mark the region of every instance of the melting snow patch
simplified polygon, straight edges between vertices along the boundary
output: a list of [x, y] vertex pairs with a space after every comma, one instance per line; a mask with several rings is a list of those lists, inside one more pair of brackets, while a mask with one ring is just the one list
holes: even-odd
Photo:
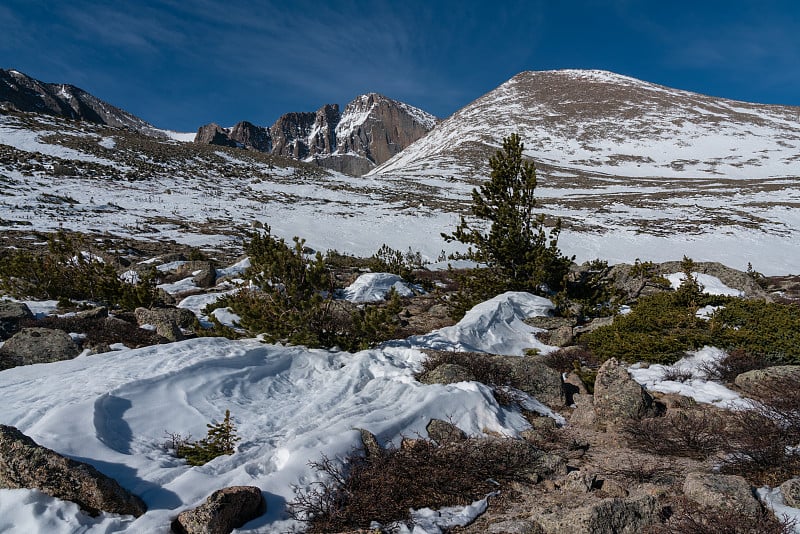
[[[692, 398], [699, 402], [711, 404], [724, 408], [733, 409], [744, 407], [748, 404], [740, 395], [719, 383], [707, 380], [703, 371], [704, 366], [723, 359], [727, 354], [720, 349], [712, 347], [705, 347], [699, 351], [693, 352], [672, 365], [653, 364], [646, 368], [636, 364], [628, 369], [634, 379], [649, 390], [667, 393], [675, 393]], [[665, 375], [673, 371], [683, 373], [691, 377], [684, 381], [664, 380]]]
[[[719, 295], [739, 297], [745, 296], [743, 291], [726, 286], [719, 278], [706, 274], [693, 272], [692, 274], [701, 286], [704, 293], [711, 295]], [[683, 273], [675, 273], [665, 276], [670, 282], [672, 289], [678, 289], [686, 277]]]
[[765, 486], [756, 490], [758, 496], [777, 517], [782, 519], [794, 522], [794, 533], [800, 534], [800, 509], [794, 508], [786, 505], [780, 488], [772, 488]]
[[455, 527], [468, 525], [487, 510], [489, 498], [499, 495], [499, 491], [490, 494], [485, 498], [474, 502], [469, 505], [447, 507], [437, 510], [425, 508], [410, 511], [411, 519], [411, 526], [401, 523], [394, 523], [385, 527], [376, 522], [371, 522], [370, 529], [388, 528], [388, 530], [400, 534], [441, 534]]

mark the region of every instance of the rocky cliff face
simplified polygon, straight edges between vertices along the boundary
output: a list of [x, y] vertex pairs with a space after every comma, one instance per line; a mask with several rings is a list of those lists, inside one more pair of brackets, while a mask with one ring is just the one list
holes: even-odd
[[326, 104], [315, 112], [296, 112], [284, 114], [269, 129], [242, 122], [230, 130], [224, 129], [213, 123], [200, 128], [194, 142], [230, 146], [237, 146], [295, 158], [314, 163], [320, 166], [353, 175], [361, 175], [384, 162], [427, 133], [435, 126], [437, 118], [418, 109], [375, 93], [358, 97], [347, 105], [342, 115], [338, 104]]
[[0, 102], [7, 103], [8, 107], [19, 111], [41, 113], [117, 127], [128, 127], [148, 135], [163, 137], [161, 133], [153, 126], [139, 118], [100, 99], [73, 85], [45, 83], [30, 77], [18, 71], [0, 69]]
[[418, 109], [375, 93], [371, 93], [357, 97], [347, 105], [342, 121], [338, 125], [336, 131], [338, 142], [337, 149], [340, 154], [356, 154], [365, 158], [375, 165], [383, 163], [426, 134], [436, 125], [436, 118]]
[[254, 149], [263, 152], [271, 152], [273, 147], [271, 134], [268, 128], [258, 126], [246, 121], [241, 121], [232, 128], [229, 134], [229, 138], [236, 143], [241, 146]]

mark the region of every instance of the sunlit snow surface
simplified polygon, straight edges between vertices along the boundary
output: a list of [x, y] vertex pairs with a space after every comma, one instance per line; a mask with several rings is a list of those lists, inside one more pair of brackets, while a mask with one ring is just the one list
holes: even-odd
[[[434, 346], [519, 354], [526, 347], [542, 347], [533, 336], [533, 329], [522, 322], [523, 317], [546, 313], [553, 305], [544, 299], [523, 293], [507, 293], [478, 306], [455, 327], [355, 354], [262, 344], [257, 341], [205, 338], [112, 353], [84, 356], [69, 361], [16, 368], [0, 372], [1, 423], [15, 426], [42, 445], [91, 464], [139, 496], [148, 504], [148, 513], [136, 520], [109, 515], [88, 519], [73, 506], [31, 492], [0, 490], [0, 522], [12, 518], [30, 532], [67, 532], [64, 521], [92, 532], [162, 532], [180, 510], [197, 505], [215, 490], [228, 485], [258, 485], [269, 503], [266, 515], [248, 524], [244, 531], [283, 532], [293, 525], [284, 515], [286, 501], [293, 499], [292, 484], [306, 486], [317, 474], [307, 466], [308, 460], [345, 455], [360, 443], [359, 427], [375, 433], [381, 443], [398, 445], [402, 436], [426, 435], [425, 427], [431, 418], [449, 420], [473, 436], [488, 431], [514, 436], [529, 425], [520, 413], [499, 408], [487, 386], [473, 382], [444, 385], [423, 385], [412, 378], [424, 356], [419, 348]], [[208, 421], [221, 419], [229, 409], [242, 439], [234, 455], [221, 457], [204, 466], [191, 468], [165, 452], [166, 431], [204, 437]], [[62, 518], [54, 531], [49, 528], [56, 517]]]

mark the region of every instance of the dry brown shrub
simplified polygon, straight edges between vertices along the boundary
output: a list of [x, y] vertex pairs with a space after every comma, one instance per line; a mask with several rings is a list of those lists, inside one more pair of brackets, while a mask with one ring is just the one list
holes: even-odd
[[724, 445], [720, 435], [725, 427], [724, 417], [707, 409], [672, 411], [661, 417], [646, 418], [639, 420], [631, 420], [624, 426], [623, 431], [630, 446], [641, 451], [662, 455], [687, 457], [699, 459], [705, 459], [715, 454]]
[[515, 480], [530, 482], [541, 454], [539, 450], [523, 441], [496, 439], [469, 440], [440, 447], [428, 440], [418, 439], [404, 447], [384, 450], [379, 454], [364, 455], [358, 450], [340, 462], [325, 457], [311, 464], [323, 477], [306, 490], [295, 490], [295, 499], [289, 503], [289, 512], [293, 518], [306, 522], [310, 533], [337, 532], [368, 527], [371, 521], [387, 523], [409, 519], [409, 508], [438, 507], [469, 504]]
[[652, 527], [648, 530], [648, 534], [793, 534], [794, 526], [790, 520], [778, 519], [771, 511], [762, 509], [758, 515], [752, 516], [736, 510], [724, 510], [701, 506], [683, 497], [668, 509], [664, 523]]
[[752, 370], [764, 368], [771, 364], [762, 357], [757, 356], [744, 350], [738, 349], [729, 352], [727, 356], [719, 360], [704, 363], [701, 367], [701, 370], [709, 380], [716, 380], [728, 383], [733, 383], [735, 379], [739, 374]]

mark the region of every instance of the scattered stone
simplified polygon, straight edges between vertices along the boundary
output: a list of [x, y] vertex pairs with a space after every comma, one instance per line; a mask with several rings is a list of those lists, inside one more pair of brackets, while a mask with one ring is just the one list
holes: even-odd
[[608, 428], [616, 427], [630, 419], [640, 419], [654, 412], [654, 405], [652, 397], [631, 376], [625, 367], [613, 357], [602, 364], [596, 376], [594, 387], [594, 409], [598, 425]]
[[262, 515], [266, 512], [266, 504], [260, 488], [252, 486], [233, 486], [216, 491], [199, 507], [181, 512], [171, 525], [173, 531], [179, 534], [227, 534]]
[[93, 516], [103, 512], [127, 515], [140, 516], [146, 512], [146, 506], [140, 499], [123, 488], [114, 480], [99, 472], [91, 465], [66, 458], [51, 450], [41, 446], [12, 426], [0, 425], [0, 488], [17, 489], [23, 488], [39, 490], [53, 497], [73, 502]]
[[460, 429], [451, 423], [438, 419], [431, 419], [426, 428], [429, 438], [431, 439], [440, 445], [448, 443], [462, 441], [467, 439], [467, 435]]
[[793, 478], [781, 484], [780, 489], [786, 505], [795, 508], [800, 508], [800, 477], [796, 478]]
[[475, 380], [475, 376], [467, 369], [461, 365], [446, 363], [438, 366], [429, 372], [420, 377], [420, 382], [427, 384], [448, 384]]
[[22, 329], [6, 341], [0, 349], [0, 369], [40, 363], [47, 363], [71, 359], [75, 357], [80, 353], [80, 349], [68, 334], [60, 330], [34, 327]]
[[684, 495], [691, 500], [701, 505], [724, 510], [733, 510], [751, 516], [757, 516], [761, 511], [761, 505], [755, 496], [750, 486], [743, 477], [736, 475], [726, 475], [722, 474], [694, 472], [687, 475], [683, 488]]

